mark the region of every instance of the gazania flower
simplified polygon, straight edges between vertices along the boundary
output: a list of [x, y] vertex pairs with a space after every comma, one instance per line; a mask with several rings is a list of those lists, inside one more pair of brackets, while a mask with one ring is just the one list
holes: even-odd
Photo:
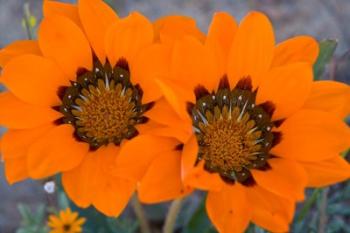
[[[160, 77], [158, 82], [165, 96], [147, 115], [167, 127], [168, 133], [177, 137], [184, 144], [177, 149], [182, 150], [181, 173], [184, 185], [208, 191], [206, 206], [209, 217], [218, 230], [225, 233], [244, 232], [250, 221], [272, 232], [286, 232], [293, 217], [296, 202], [304, 200], [304, 191], [306, 187], [318, 187], [335, 183], [350, 178], [350, 166], [339, 154], [350, 146], [350, 130], [342, 119], [350, 112], [345, 104], [349, 102], [349, 87], [344, 84], [328, 81], [313, 82], [312, 65], [318, 55], [318, 44], [313, 38], [306, 36], [298, 36], [275, 46], [273, 30], [268, 18], [259, 12], [252, 12], [243, 19], [239, 26], [230, 15], [221, 12], [215, 15], [204, 43], [198, 37], [184, 36], [174, 41], [174, 48], [169, 53], [169, 70]], [[154, 185], [146, 176], [139, 187], [140, 198], [146, 202], [157, 202], [157, 192], [163, 192], [161, 186], [151, 192], [148, 187]], [[163, 170], [157, 170], [160, 178], [164, 173], [168, 178], [176, 175], [170, 173], [171, 167], [179, 165], [169, 159]]]
[[82, 231], [82, 226], [85, 222], [85, 218], [79, 217], [77, 212], [73, 212], [68, 208], [65, 210], [61, 210], [59, 214], [60, 215], [50, 215], [49, 217], [48, 226], [51, 228], [50, 233], [81, 233]]
[[158, 36], [154, 35], [154, 25], [139, 13], [133, 13], [123, 19], [119, 19], [112, 9], [100, 0], [81, 0], [75, 5], [49, 1], [44, 1], [44, 18], [38, 31], [38, 41], [18, 41], [0, 51], [0, 63], [3, 68], [1, 81], [9, 90], [0, 95], [0, 123], [9, 129], [2, 139], [2, 149], [7, 179], [12, 183], [28, 178], [39, 179], [61, 173], [63, 186], [69, 197], [80, 207], [92, 205], [107, 215], [118, 215], [124, 208], [135, 189], [137, 181], [142, 177], [155, 156], [165, 151], [173, 151], [178, 141], [172, 138], [165, 138], [148, 134], [156, 124], [144, 114], [151, 109], [155, 101], [161, 97], [161, 93], [151, 74], [162, 71], [165, 67], [161, 52], [156, 46], [150, 46], [156, 38], [168, 35], [164, 29], [169, 27], [166, 18], [157, 30]]

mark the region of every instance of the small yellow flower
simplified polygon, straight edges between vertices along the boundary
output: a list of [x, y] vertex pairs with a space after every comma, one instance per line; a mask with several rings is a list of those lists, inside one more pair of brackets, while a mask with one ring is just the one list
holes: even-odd
[[65, 210], [61, 210], [59, 214], [57, 215], [50, 215], [49, 217], [48, 226], [51, 228], [50, 233], [81, 233], [82, 231], [82, 226], [86, 220], [84, 219], [86, 218], [79, 217], [77, 212], [73, 212], [68, 208]]

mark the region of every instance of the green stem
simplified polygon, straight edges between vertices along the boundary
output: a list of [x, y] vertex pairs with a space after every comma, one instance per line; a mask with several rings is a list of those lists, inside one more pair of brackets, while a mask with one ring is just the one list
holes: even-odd
[[29, 40], [33, 39], [33, 35], [32, 30], [30, 23], [30, 16], [31, 16], [29, 8], [29, 3], [27, 2], [25, 3], [24, 3], [23, 7], [24, 21], [25, 27], [27, 34], [27, 36]]
[[311, 208], [315, 203], [316, 202], [318, 197], [321, 192], [321, 189], [315, 189], [309, 198], [305, 203], [299, 213], [299, 214], [296, 219], [297, 219], [297, 222], [301, 222], [305, 217]]
[[327, 219], [327, 212], [328, 194], [329, 188], [327, 188], [323, 190], [321, 198], [321, 202], [319, 208], [320, 215], [319, 216], [319, 220], [318, 233], [325, 233], [326, 231], [328, 217]]
[[179, 213], [181, 209], [183, 199], [180, 198], [173, 201], [170, 206], [165, 222], [163, 229], [163, 233], [173, 233], [174, 231], [176, 220]]
[[131, 204], [135, 213], [135, 214], [138, 219], [140, 223], [140, 229], [142, 233], [151, 233], [151, 229], [147, 218], [142, 206], [138, 199], [136, 194], [132, 197], [131, 202]]

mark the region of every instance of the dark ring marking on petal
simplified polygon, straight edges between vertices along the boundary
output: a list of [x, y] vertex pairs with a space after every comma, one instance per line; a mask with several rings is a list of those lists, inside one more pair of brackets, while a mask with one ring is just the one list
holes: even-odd
[[182, 143], [180, 144], [179, 144], [175, 146], [175, 150], [180, 151], [182, 151], [184, 147], [184, 144]]
[[280, 132], [272, 132], [273, 136], [273, 139], [271, 147], [273, 147], [280, 143], [282, 139], [282, 133]]
[[209, 91], [203, 86], [201, 85], [199, 85], [195, 87], [194, 92], [196, 97], [196, 101], [197, 100], [205, 96], [209, 95]]
[[251, 76], [247, 76], [239, 80], [237, 84], [236, 83], [236, 88], [241, 90], [252, 91], [253, 86], [252, 85], [252, 81], [250, 77]]
[[283, 124], [286, 119], [281, 119], [279, 120], [273, 121], [273, 123], [275, 127], [279, 127]]
[[258, 105], [258, 106], [263, 108], [266, 113], [267, 113], [271, 118], [275, 110], [275, 106], [271, 101], [267, 101], [263, 103]]
[[218, 86], [218, 90], [225, 89], [230, 89], [230, 86], [228, 78], [226, 74], [220, 79], [220, 81]]
[[120, 67], [128, 72], [130, 72], [129, 64], [128, 63], [126, 59], [124, 58], [120, 58], [117, 63], [116, 66], [119, 67]]
[[57, 91], [57, 96], [62, 100], [64, 96], [66, 91], [68, 88], [67, 86], [60, 86]]

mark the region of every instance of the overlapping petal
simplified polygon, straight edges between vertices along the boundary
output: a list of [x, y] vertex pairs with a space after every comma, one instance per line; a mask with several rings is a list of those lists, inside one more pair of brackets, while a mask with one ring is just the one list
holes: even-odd
[[[150, 165], [157, 155], [175, 148], [177, 144], [177, 140], [171, 138], [159, 137], [151, 135], [140, 135], [128, 141], [123, 144], [117, 157], [115, 163], [115, 169], [113, 172], [114, 175], [122, 177], [126, 179], [136, 180], [140, 180], [144, 175], [147, 170], [148, 166]], [[137, 163], [134, 162], [137, 161]]]
[[277, 45], [274, 51], [274, 56], [272, 64], [273, 67], [286, 65], [289, 64], [301, 62], [306, 62], [312, 64], [316, 61], [319, 53], [319, 49], [318, 42], [313, 38], [309, 36], [296, 36], [281, 43]]
[[292, 200], [304, 200], [304, 190], [307, 184], [307, 175], [305, 171], [302, 166], [295, 162], [291, 160], [283, 159], [277, 158], [279, 159], [270, 159], [269, 162], [271, 169], [266, 172], [258, 170], [252, 170], [253, 176], [257, 183], [259, 185], [273, 193], [288, 198]]
[[159, 41], [171, 47], [177, 40], [189, 35], [195, 37], [201, 41], [205, 41], [205, 36], [196, 25], [196, 21], [190, 17], [185, 16], [173, 15], [165, 16], [158, 19], [154, 22], [155, 41]]
[[43, 4], [43, 13], [44, 17], [53, 17], [59, 15], [65, 16], [71, 20], [79, 26], [81, 26], [81, 23], [78, 11], [78, 7], [75, 5], [68, 3], [60, 2], [52, 0], [45, 0]]
[[321, 161], [313, 162], [302, 162], [301, 164], [304, 168], [308, 175], [308, 186], [313, 187], [322, 187], [344, 181], [350, 178], [350, 164], [345, 159], [338, 155], [335, 155], [329, 159]]
[[21, 55], [27, 54], [40, 55], [41, 53], [39, 46], [37, 41], [31, 40], [20, 40], [12, 43], [8, 45], [0, 50], [0, 67], [4, 67], [11, 59]]
[[209, 191], [206, 203], [206, 207], [208, 215], [216, 228], [221, 232], [242, 232], [248, 227], [250, 219], [252, 214], [252, 210], [251, 206], [248, 201], [246, 191], [241, 185], [237, 184], [238, 185], [227, 186], [220, 192]]
[[105, 49], [105, 37], [106, 33], [110, 26], [114, 23], [119, 19], [117, 15], [105, 2], [98, 0], [78, 0], [78, 10], [79, 16], [85, 32], [96, 55], [102, 64], [104, 63], [106, 58], [107, 53]]
[[212, 21], [209, 28], [208, 33], [205, 44], [209, 49], [213, 56], [218, 60], [218, 64], [220, 72], [220, 75], [224, 75], [226, 72], [228, 57], [229, 52], [236, 32], [238, 27], [236, 22], [234, 18], [229, 14], [225, 12], [219, 12], [214, 14]]
[[285, 120], [285, 121], [280, 127], [282, 134], [282, 141], [272, 149], [272, 153], [282, 157], [300, 161], [319, 161], [329, 159], [336, 153], [340, 153], [348, 149], [350, 141], [350, 130], [344, 122], [336, 116], [329, 113], [315, 110], [301, 110]]
[[[108, 59], [113, 66], [121, 59], [125, 59], [127, 62], [132, 64], [132, 62], [141, 49], [151, 45], [154, 39], [153, 26], [149, 20], [139, 13], [133, 12], [127, 17], [118, 21], [114, 22], [112, 26], [108, 30], [106, 34], [105, 41], [105, 47]], [[131, 65], [131, 70], [133, 69]]]
[[336, 114], [342, 119], [349, 115], [350, 111], [349, 103], [350, 95], [350, 87], [343, 83], [333, 81], [329, 81], [323, 80], [325, 81], [317, 81], [312, 83], [311, 92], [306, 101], [303, 107], [308, 109], [312, 109], [324, 111]]
[[310, 93], [312, 85], [313, 74], [312, 73], [312, 67], [307, 63], [294, 63], [294, 64], [283, 66], [276, 68], [272, 69], [264, 75], [259, 86], [259, 89], [257, 93], [257, 103], [262, 103], [267, 101], [271, 101], [275, 106], [275, 111], [272, 119], [278, 119], [285, 118], [289, 116], [294, 113], [303, 106]]
[[[184, 185], [181, 178], [181, 151], [171, 151], [165, 152], [157, 156], [149, 167], [148, 171], [142, 179], [139, 186], [138, 190], [138, 194], [141, 201], [145, 203], [156, 203], [166, 201], [177, 198], [181, 197], [189, 193], [192, 189]], [[163, 173], [160, 175], [160, 171]]]
[[80, 164], [87, 153], [89, 148], [88, 144], [81, 142], [79, 142], [74, 138], [73, 133], [74, 129], [69, 125], [62, 125], [55, 127], [46, 134], [33, 143], [28, 150], [28, 171], [31, 177], [36, 179], [50, 176], [60, 172], [70, 170], [76, 167]]
[[255, 88], [259, 84], [263, 74], [270, 69], [274, 52], [274, 33], [270, 22], [264, 14], [257, 12], [251, 12], [242, 20], [238, 28], [231, 47], [228, 60], [228, 74], [232, 87], [242, 78], [250, 76], [253, 81], [253, 85]]
[[89, 43], [81, 29], [71, 20], [63, 16], [58, 15], [54, 15], [51, 17], [45, 17], [40, 26], [38, 34], [39, 40], [39, 45], [42, 52], [45, 57], [50, 58], [56, 62], [71, 80], [75, 80], [77, 71], [80, 69], [84, 69], [91, 70], [92, 66], [92, 52]]
[[8, 62], [4, 68], [1, 80], [14, 95], [25, 102], [36, 105], [48, 107], [51, 106], [56, 106], [60, 104], [60, 100], [57, 94], [59, 87], [68, 85], [69, 78], [63, 74], [63, 73], [54, 62], [40, 56], [32, 55], [23, 55], [13, 59], [9, 62]]
[[0, 124], [12, 129], [25, 129], [32, 128], [43, 125], [48, 123], [52, 123], [62, 115], [49, 107], [35, 106], [24, 102], [20, 100], [11, 93], [9, 92], [5, 92], [0, 94]]

